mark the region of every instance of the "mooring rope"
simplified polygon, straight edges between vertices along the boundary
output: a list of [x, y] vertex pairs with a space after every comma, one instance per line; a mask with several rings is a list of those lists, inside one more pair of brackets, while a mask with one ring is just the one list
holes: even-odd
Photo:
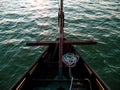
[[88, 82], [90, 86], [90, 90], [92, 90], [92, 86], [91, 81], [87, 78], [83, 79], [87, 81], [88, 81]]
[[73, 77], [71, 73], [71, 67], [69, 67], [69, 75], [71, 79], [71, 83], [69, 89], [70, 90], [72, 90], [72, 86], [74, 78]]
[[74, 78], [72, 75], [71, 68], [75, 66], [78, 60], [78, 58], [75, 54], [71, 53], [67, 53], [63, 55], [62, 59], [65, 64], [69, 67], [69, 75], [71, 79], [71, 83], [69, 89], [70, 90], [72, 90], [72, 86]]
[[74, 67], [76, 64], [78, 60], [77, 56], [75, 54], [71, 53], [67, 53], [63, 55], [62, 59], [65, 64], [69, 67]]

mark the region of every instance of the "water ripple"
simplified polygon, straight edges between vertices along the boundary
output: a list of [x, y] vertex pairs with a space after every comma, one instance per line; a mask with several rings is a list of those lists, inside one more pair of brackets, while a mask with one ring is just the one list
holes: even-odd
[[[26, 46], [26, 42], [28, 41], [37, 40], [55, 40], [58, 34], [57, 32], [58, 26], [57, 24], [58, 20], [58, 0], [45, 0], [47, 1], [41, 0], [0, 0], [0, 50], [1, 48], [0, 57], [0, 88], [4, 90], [8, 89], [17, 79], [21, 77], [24, 72], [29, 69], [29, 68], [32, 64], [41, 54], [45, 49], [45, 47], [30, 47]], [[64, 4], [65, 8], [64, 7], [65, 15], [65, 37], [66, 37], [70, 40], [77, 40], [93, 38], [99, 43], [95, 46], [89, 46], [81, 47], [75, 46], [75, 48], [81, 55], [90, 65], [93, 68], [100, 74], [104, 81], [107, 82], [111, 89], [115, 90], [119, 90], [119, 84], [117, 83], [120, 83], [119, 78], [118, 80], [112, 79], [114, 80], [110, 79], [114, 77], [118, 78], [119, 76], [120, 66], [119, 62], [120, 45], [119, 40], [120, 42], [120, 7], [119, 9], [120, 4], [118, 0], [64, 0]], [[113, 86], [110, 82], [114, 82]], [[8, 81], [10, 82], [6, 82], [6, 80]], [[7, 71], [7, 76], [6, 74]]]

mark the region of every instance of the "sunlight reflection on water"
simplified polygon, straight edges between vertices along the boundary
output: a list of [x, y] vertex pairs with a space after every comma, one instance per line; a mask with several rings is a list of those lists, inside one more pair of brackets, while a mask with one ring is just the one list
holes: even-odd
[[[29, 69], [29, 68], [41, 54], [45, 49], [43, 48], [45, 47], [30, 47], [26, 46], [26, 42], [29, 41], [38, 39], [39, 40], [55, 40], [57, 36], [58, 22], [58, 0], [0, 0], [0, 51], [1, 49], [0, 56], [0, 88], [4, 89], [6, 86], [7, 90], [16, 80], [22, 76], [25, 71]], [[81, 55], [90, 65], [92, 67], [98, 72], [101, 76], [108, 84], [114, 90], [120, 90], [119, 87], [119, 81], [112, 77], [119, 77], [120, 69], [120, 65], [119, 61], [120, 57], [120, 42], [119, 44], [120, 38], [120, 24], [119, 26], [120, 20], [119, 3], [115, 0], [64, 0], [65, 22], [65, 36], [70, 40], [77, 40], [93, 38], [98, 41], [98, 44], [94, 46], [90, 46], [80, 47], [79, 46], [75, 47], [78, 52], [82, 54]], [[113, 82], [116, 84], [111, 84], [111, 82]], [[7, 76], [6, 74], [7, 71]], [[10, 82], [5, 82], [8, 81]]]

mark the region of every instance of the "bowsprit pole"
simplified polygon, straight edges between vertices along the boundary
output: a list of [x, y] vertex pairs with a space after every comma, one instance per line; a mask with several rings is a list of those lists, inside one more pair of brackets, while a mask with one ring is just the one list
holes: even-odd
[[63, 29], [64, 25], [64, 18], [63, 5], [63, 0], [60, 0], [60, 3], [58, 15], [58, 25], [59, 39], [59, 78], [62, 79], [62, 61], [63, 49], [63, 45], [64, 41], [63, 43], [64, 35], [64, 27]]

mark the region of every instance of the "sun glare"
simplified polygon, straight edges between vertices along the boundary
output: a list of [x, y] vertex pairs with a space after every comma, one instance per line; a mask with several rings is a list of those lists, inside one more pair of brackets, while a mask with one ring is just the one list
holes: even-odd
[[30, 3], [35, 4], [41, 4], [46, 3], [47, 0], [28, 0]]
[[29, 0], [29, 1], [33, 7], [40, 9], [46, 8], [44, 7], [48, 4], [48, 0]]

